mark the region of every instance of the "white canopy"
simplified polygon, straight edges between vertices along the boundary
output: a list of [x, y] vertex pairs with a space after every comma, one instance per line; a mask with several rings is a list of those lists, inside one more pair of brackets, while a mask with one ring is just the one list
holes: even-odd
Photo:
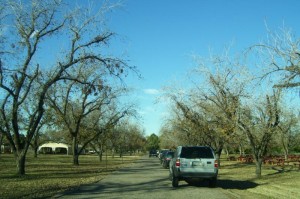
[[69, 148], [70, 148], [67, 144], [61, 143], [53, 143], [49, 142], [51, 143], [46, 143], [40, 146], [38, 150], [39, 151], [43, 149], [41, 148], [52, 148], [53, 153], [54, 152], [59, 148], [67, 149], [66, 150], [68, 155], [69, 153]]

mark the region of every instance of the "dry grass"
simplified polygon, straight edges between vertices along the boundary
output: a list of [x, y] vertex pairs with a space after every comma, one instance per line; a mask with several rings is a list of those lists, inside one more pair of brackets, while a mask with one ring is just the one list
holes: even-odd
[[69, 189], [75, 188], [82, 184], [86, 184], [96, 182], [104, 178], [106, 175], [119, 168], [128, 165], [138, 158], [137, 156], [125, 156], [122, 158], [116, 157], [114, 158], [108, 157], [107, 162], [105, 156], [102, 162], [100, 162], [97, 156], [91, 155], [83, 155], [79, 157], [80, 166], [72, 166], [72, 156], [62, 155], [41, 155], [37, 158], [27, 157], [26, 168], [26, 175], [23, 177], [16, 176], [16, 168], [13, 155], [1, 154], [0, 159], [0, 199], [9, 198], [39, 198], [50, 197], [59, 192]]
[[[50, 197], [58, 193], [68, 189], [73, 189], [82, 184], [87, 184], [99, 181], [111, 172], [119, 168], [130, 164], [139, 157], [129, 156], [125, 156], [123, 160], [117, 156], [113, 159], [109, 157], [106, 165], [105, 159], [100, 163], [97, 156], [91, 155], [80, 156], [80, 167], [72, 166], [72, 157], [64, 155], [41, 155], [36, 159], [28, 156], [26, 167], [26, 176], [20, 178], [15, 175], [16, 169], [13, 156], [5, 154], [0, 154], [0, 199], [13, 198], [41, 198]], [[261, 179], [255, 179], [255, 165], [241, 163], [234, 161], [228, 161], [222, 160], [222, 165], [219, 171], [219, 176], [218, 187], [222, 188], [231, 198], [300, 198], [300, 171], [298, 167], [290, 166], [283, 167], [268, 165], [264, 165]]]
[[298, 167], [294, 166], [285, 166], [285, 167], [270, 165], [264, 165], [262, 169], [262, 176], [260, 179], [256, 179], [255, 174], [255, 164], [253, 163], [251, 164], [239, 163], [235, 161], [222, 161], [223, 165], [221, 167], [219, 171], [220, 186], [227, 191], [228, 194], [234, 198], [259, 198], [263, 199], [268, 198], [287, 198], [296, 199], [300, 198], [300, 171]]

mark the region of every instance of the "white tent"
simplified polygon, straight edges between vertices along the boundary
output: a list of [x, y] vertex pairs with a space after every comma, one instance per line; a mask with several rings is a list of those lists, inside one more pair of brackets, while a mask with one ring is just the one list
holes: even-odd
[[53, 143], [49, 142], [51, 143], [46, 143], [40, 146], [38, 150], [40, 154], [41, 153], [50, 153], [54, 154], [59, 153], [69, 154], [70, 145], [69, 147], [67, 144], [61, 143]]

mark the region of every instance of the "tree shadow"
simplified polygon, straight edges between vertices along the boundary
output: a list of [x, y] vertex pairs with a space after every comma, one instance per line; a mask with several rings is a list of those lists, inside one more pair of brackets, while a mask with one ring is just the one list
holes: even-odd
[[[222, 179], [218, 179], [217, 183], [216, 188], [228, 189], [232, 189], [245, 190], [257, 187], [260, 185], [256, 183], [251, 181], [232, 180]], [[203, 180], [199, 181], [189, 181], [188, 184], [180, 185], [183, 186], [188, 186], [205, 187], [209, 187], [209, 182], [206, 180]]]
[[251, 181], [232, 180], [220, 179], [219, 178], [217, 185], [217, 187], [224, 189], [233, 189], [244, 190], [256, 187], [260, 185], [256, 183]]
[[103, 183], [100, 181], [97, 183], [93, 183], [79, 186], [65, 191], [55, 197], [56, 198], [58, 198], [65, 195], [71, 195], [75, 197], [77, 196], [84, 195], [93, 195], [110, 194], [121, 193], [119, 194], [125, 193], [129, 193], [137, 191], [137, 189], [146, 193], [159, 191], [162, 190], [171, 189], [171, 187], [167, 187], [162, 183], [168, 181], [165, 177], [163, 178], [156, 179], [149, 181], [147, 181], [139, 183], [130, 183], [126, 184], [117, 182], [107, 182]]
[[220, 165], [220, 168], [232, 169], [239, 168], [251, 167], [256, 164], [254, 163], [246, 163], [236, 162], [236, 163], [228, 165]]
[[296, 172], [300, 171], [299, 170], [298, 168], [297, 170], [297, 167], [293, 165], [289, 165], [285, 166], [272, 166], [271, 169], [277, 171], [276, 173], [268, 174], [267, 175], [267, 176], [271, 176], [276, 175], [283, 173]]

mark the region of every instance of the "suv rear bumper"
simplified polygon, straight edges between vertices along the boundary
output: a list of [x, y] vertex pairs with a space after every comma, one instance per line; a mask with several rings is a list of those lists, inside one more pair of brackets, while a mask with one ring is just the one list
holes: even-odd
[[200, 172], [184, 172], [180, 170], [178, 172], [178, 169], [176, 173], [175, 171], [175, 176], [182, 179], [191, 178], [200, 178], [205, 179], [216, 178], [218, 175], [218, 170], [217, 170], [214, 172], [202, 172], [204, 173]]

